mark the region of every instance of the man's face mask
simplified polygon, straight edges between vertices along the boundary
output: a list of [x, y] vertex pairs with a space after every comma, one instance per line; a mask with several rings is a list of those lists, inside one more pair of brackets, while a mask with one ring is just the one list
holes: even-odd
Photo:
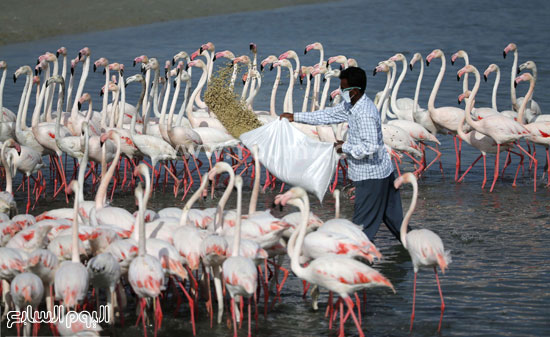
[[354, 89], [361, 89], [358, 87], [349, 87], [344, 89], [340, 88], [340, 93], [343, 100], [347, 103], [351, 103], [350, 91]]

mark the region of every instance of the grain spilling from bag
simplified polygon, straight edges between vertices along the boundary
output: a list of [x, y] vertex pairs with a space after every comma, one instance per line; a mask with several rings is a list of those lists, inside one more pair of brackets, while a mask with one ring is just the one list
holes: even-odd
[[213, 112], [227, 130], [233, 137], [238, 138], [244, 133], [256, 129], [262, 125], [254, 113], [254, 112], [246, 108], [245, 102], [241, 101], [230, 86], [230, 81], [232, 70], [232, 66], [227, 66], [220, 69], [217, 73], [212, 76], [204, 97], [204, 101], [212, 113]]

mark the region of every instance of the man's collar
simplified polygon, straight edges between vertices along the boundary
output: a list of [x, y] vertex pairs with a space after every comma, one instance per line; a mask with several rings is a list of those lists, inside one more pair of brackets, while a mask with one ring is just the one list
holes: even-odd
[[354, 105], [353, 105], [346, 103], [346, 107], [352, 114], [355, 113], [356, 107], [363, 104], [363, 102], [366, 98], [366, 94], [364, 93]]

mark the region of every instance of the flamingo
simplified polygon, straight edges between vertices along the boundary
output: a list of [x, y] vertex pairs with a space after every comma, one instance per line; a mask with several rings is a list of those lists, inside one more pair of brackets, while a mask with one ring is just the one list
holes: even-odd
[[421, 53], [415, 53], [409, 64], [411, 72], [415, 63], [419, 61], [420, 65], [420, 71], [416, 86], [414, 99], [413, 110], [413, 117], [414, 121], [420, 124], [431, 133], [434, 135], [437, 133], [437, 129], [433, 123], [429, 114], [428, 110], [421, 108], [418, 104], [418, 99], [419, 93], [424, 71], [424, 65]]
[[107, 290], [107, 296], [106, 300], [109, 313], [109, 320], [105, 323], [114, 324], [114, 311], [116, 298], [115, 295], [115, 288], [119, 281], [121, 274], [121, 268], [116, 258], [111, 253], [101, 253], [90, 259], [87, 265], [90, 281], [96, 292], [96, 296], [99, 296], [99, 290], [103, 289]]
[[[414, 121], [413, 114], [414, 108], [414, 99], [408, 98], [403, 98], [397, 99], [398, 92], [401, 84], [406, 76], [407, 70], [407, 60], [405, 56], [401, 53], [397, 53], [389, 59], [395, 62], [401, 61], [403, 66], [402, 71], [394, 88], [391, 95], [391, 108], [393, 112], [398, 118], [403, 120]], [[417, 105], [416, 109], [420, 108]]]
[[404, 247], [408, 251], [412, 261], [414, 270], [413, 307], [411, 317], [410, 330], [412, 330], [415, 314], [415, 306], [416, 284], [417, 274], [420, 267], [433, 267], [441, 300], [441, 314], [438, 328], [438, 332], [440, 331], [445, 305], [436, 268], [438, 266], [444, 274], [445, 270], [452, 261], [450, 251], [445, 251], [441, 238], [433, 232], [427, 229], [418, 229], [407, 232], [407, 227], [416, 205], [418, 190], [417, 180], [413, 174], [406, 173], [396, 179], [393, 186], [397, 189], [404, 183], [410, 183], [413, 187], [413, 196], [408, 210], [403, 220], [400, 231], [401, 241]]
[[435, 83], [430, 95], [428, 103], [428, 110], [431, 118], [440, 133], [447, 134], [452, 134], [455, 146], [456, 159], [455, 174], [455, 181], [457, 180], [460, 169], [460, 161], [462, 140], [460, 139], [457, 147], [456, 131], [458, 127], [458, 123], [464, 113], [464, 110], [454, 107], [443, 107], [435, 108], [435, 100], [446, 69], [446, 60], [443, 52], [439, 49], [434, 49], [426, 58], [426, 65], [429, 66], [430, 62], [435, 58], [441, 58], [441, 67]]
[[30, 253], [27, 262], [27, 269], [34, 274], [38, 276], [42, 280], [44, 288], [46, 288], [46, 301], [47, 309], [50, 313], [53, 308], [53, 286], [56, 268], [60, 265], [56, 255], [50, 251], [45, 249], [36, 249]]
[[144, 334], [146, 337], [146, 313], [145, 311], [147, 300], [152, 298], [154, 305], [155, 320], [154, 329], [154, 336], [156, 337], [158, 328], [160, 328], [162, 320], [162, 310], [160, 305], [159, 296], [164, 287], [165, 278], [162, 266], [159, 260], [146, 252], [146, 243], [145, 228], [143, 218], [145, 208], [144, 201], [146, 197], [140, 182], [135, 190], [135, 194], [139, 207], [139, 214], [137, 219], [139, 231], [139, 245], [138, 256], [131, 261], [128, 273], [128, 280], [133, 290], [140, 299], [140, 314], [138, 318], [138, 323], [141, 318], [143, 324]]
[[[3, 70], [2, 76], [0, 80], [0, 141], [4, 141], [10, 138], [16, 137], [14, 133], [16, 116], [12, 111], [8, 109], [3, 107], [3, 92], [6, 79], [7, 75], [7, 63], [0, 60], [0, 70]], [[24, 95], [23, 93], [22, 98], [23, 100]]]
[[[542, 114], [540, 107], [533, 99], [529, 100], [530, 104], [526, 109], [526, 114], [529, 114], [528, 110], [533, 110], [535, 115], [534, 117], [530, 119], [529, 123], [538, 122], [550, 122], [550, 115], [546, 114]], [[537, 78], [537, 67], [534, 61], [528, 60], [530, 61], [525, 62], [518, 67], [518, 69], [520, 72], [527, 69], [532, 71], [532, 76], [535, 82]], [[521, 97], [517, 99], [517, 100], [520, 107], [524, 98]], [[538, 110], [541, 114], [536, 114]]]
[[[534, 143], [543, 145], [546, 149], [547, 169], [550, 175], [550, 157], [549, 151], [550, 139], [550, 122], [534, 122], [527, 124], [523, 123], [523, 117], [526, 111], [527, 102], [531, 99], [534, 90], [535, 82], [534, 76], [528, 73], [525, 73], [516, 78], [516, 86], [519, 82], [526, 81], [530, 81], [530, 87], [528, 92], [525, 96], [520, 107], [518, 115], [518, 122], [523, 125], [523, 127], [529, 131], [528, 140]], [[537, 163], [535, 159], [535, 177], [536, 175], [536, 168]], [[548, 182], [547, 187], [550, 186], [550, 176]], [[535, 185], [536, 183], [536, 177], [535, 179]]]
[[241, 219], [242, 197], [242, 179], [240, 175], [235, 178], [235, 186], [237, 190], [236, 226], [236, 231], [233, 243], [232, 256], [228, 258], [224, 261], [222, 266], [225, 283], [231, 297], [231, 308], [234, 332], [234, 337], [237, 337], [237, 322], [239, 321], [236, 317], [237, 308], [235, 302], [235, 298], [245, 297], [249, 298], [248, 309], [248, 336], [251, 337], [251, 321], [250, 298], [256, 291], [258, 277], [256, 267], [254, 263], [250, 258], [239, 256], [240, 248], [240, 235]]
[[85, 266], [81, 263], [78, 248], [79, 239], [78, 234], [79, 229], [78, 212], [78, 206], [79, 200], [78, 196], [79, 186], [77, 181], [72, 181], [69, 186], [70, 190], [74, 191], [75, 196], [73, 216], [72, 241], [71, 249], [72, 251], [72, 260], [61, 263], [55, 274], [54, 282], [56, 299], [63, 300], [63, 305], [69, 308], [74, 308], [87, 294], [89, 279], [88, 271]]
[[[321, 80], [320, 74], [314, 77], [314, 84], [312, 100], [311, 107], [311, 111], [315, 111], [319, 108], [318, 101], [318, 96], [320, 88]], [[321, 67], [324, 63], [324, 50], [322, 45], [319, 41], [311, 44], [307, 45], [304, 51], [304, 54], [311, 50], [319, 50], [320, 56], [319, 63], [316, 63]]]
[[294, 187], [287, 192], [276, 197], [275, 203], [283, 205], [290, 204], [298, 207], [302, 214], [302, 219], [298, 231], [295, 231], [289, 242], [289, 254], [291, 258], [291, 266], [294, 273], [299, 277], [309, 282], [326, 288], [336, 293], [341, 297], [340, 306], [340, 336], [344, 336], [344, 325], [343, 302], [346, 302], [350, 313], [359, 332], [359, 336], [364, 337], [363, 331], [353, 309], [353, 303], [349, 295], [359, 290], [377, 286], [382, 286], [389, 287], [395, 292], [392, 284], [384, 276], [374, 269], [356, 260], [341, 256], [324, 256], [311, 261], [307, 267], [302, 267], [299, 262], [299, 257], [301, 253], [305, 235], [309, 212], [309, 199], [306, 192], [302, 189], [298, 187]]
[[[31, 307], [34, 315], [34, 310], [36, 310], [42, 299], [44, 292], [44, 288], [41, 279], [37, 276], [35, 274], [26, 272], [17, 275], [11, 283], [10, 288], [11, 295], [17, 311], [26, 310], [29, 305]], [[30, 336], [30, 330], [31, 326], [30, 322], [26, 322], [24, 328], [23, 336]], [[19, 323], [17, 328], [19, 336], [20, 327]], [[37, 332], [37, 326], [35, 325], [35, 335]]]
[[[498, 115], [490, 116], [478, 121], [473, 121], [470, 115], [466, 114], [466, 120], [469, 125], [476, 130], [492, 138], [497, 143], [497, 147], [494, 178], [490, 191], [492, 192], [498, 177], [498, 172], [500, 148], [501, 144], [513, 143], [522, 138], [526, 137], [530, 132], [517, 122], [504, 116]], [[456, 77], [460, 80], [461, 76], [467, 72], [474, 73], [476, 80], [476, 84], [472, 93], [474, 97], [479, 87], [480, 75], [477, 69], [473, 65], [468, 65], [459, 70]], [[517, 143], [515, 145], [532, 159], [534, 160], [535, 166], [534, 189], [536, 192], [536, 172], [537, 160]]]
[[[513, 64], [511, 70], [510, 90], [511, 94], [512, 110], [519, 112], [519, 108], [524, 97], [516, 98], [516, 86], [515, 81], [516, 75], [518, 71], [518, 54], [517, 45], [514, 43], [510, 43], [503, 49], [503, 57], [505, 58], [510, 51], [514, 51], [514, 57]], [[525, 116], [528, 122], [542, 113], [539, 106], [535, 101], [531, 100], [530, 108], [525, 111]], [[536, 81], [536, 69], [534, 73]]]
[[9, 301], [7, 300], [10, 290], [10, 282], [19, 274], [25, 272], [25, 262], [24, 255], [18, 249], [6, 247], [0, 247], [0, 279], [2, 282], [2, 301], [4, 305], [2, 320], [9, 311]]
[[6, 156], [6, 152], [8, 147], [14, 147], [18, 153], [22, 152], [20, 146], [12, 139], [7, 139], [2, 145], [0, 155], [0, 161], [5, 169], [5, 176], [6, 184], [5, 191], [0, 192], [0, 211], [5, 214], [8, 214], [10, 217], [17, 214], [17, 205], [13, 193], [12, 179], [15, 174], [15, 168], [13, 165], [9, 165]]

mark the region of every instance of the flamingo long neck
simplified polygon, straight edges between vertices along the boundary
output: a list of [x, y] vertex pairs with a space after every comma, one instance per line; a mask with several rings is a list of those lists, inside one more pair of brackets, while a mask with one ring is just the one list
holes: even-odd
[[117, 120], [120, 113], [119, 110], [119, 106], [118, 102], [119, 102], [120, 91], [116, 89], [116, 92], [113, 92], [112, 102], [111, 107], [112, 105], [111, 111], [111, 115], [109, 121], [109, 127], [114, 129], [115, 125], [115, 120]]
[[121, 97], [121, 110], [119, 114], [118, 119], [116, 126], [118, 128], [123, 128], [123, 122], [125, 114], [126, 103], [125, 82], [124, 76], [122, 71], [120, 71], [119, 74], [119, 82], [120, 84], [119, 89]]
[[518, 54], [517, 47], [514, 51], [514, 59], [511, 71], [511, 77], [510, 88], [511, 94], [512, 110], [517, 111], [518, 111], [517, 100], [516, 95], [516, 91], [514, 83], [515, 83], [515, 78], [517, 71], [518, 58]]
[[[171, 89], [171, 78], [170, 74], [168, 74], [165, 85], [165, 90], [163, 102], [161, 112], [159, 123], [159, 130], [163, 139], [168, 142], [170, 142], [166, 127], [166, 112]], [[170, 115], [169, 124], [171, 124], [171, 116]], [[176, 88], [176, 94], [178, 90], [179, 92], [179, 87]]]
[[310, 90], [311, 84], [310, 76], [308, 75], [306, 75], [306, 88], [304, 93], [304, 97], [301, 112], [306, 111], [307, 107], [307, 102], [308, 104]]
[[[320, 73], [315, 76], [314, 80], [313, 97], [311, 105], [311, 111], [315, 111], [318, 107], [318, 96], [320, 88], [321, 81], [321, 77], [322, 75]], [[320, 68], [324, 62], [324, 50], [322, 46], [319, 50], [320, 54], [319, 65]]]
[[7, 161], [5, 153], [8, 146], [8, 141], [5, 141], [2, 146], [1, 152], [1, 156], [0, 160], [2, 164], [5, 169], [6, 187], [6, 192], [11, 193], [9, 194], [13, 195], [12, 178], [10, 164], [9, 166]]
[[[47, 104], [47, 113], [46, 118], [47, 122], [52, 120], [51, 114], [53, 103], [54, 91], [54, 87], [51, 87], [49, 90]], [[58, 75], [59, 67], [56, 57], [55, 61], [51, 61], [53, 62], [54, 66], [52, 77]]]
[[136, 111], [133, 115], [131, 120], [130, 133], [130, 134], [132, 138], [136, 136], [136, 132], [135, 128], [137, 119], [137, 115], [139, 111], [140, 106], [142, 105], [146, 95], [146, 84], [144, 81], [140, 81], [142, 85], [142, 88], [138, 102], [136, 106]]
[[149, 91], [151, 75], [151, 70], [149, 67], [146, 71], [145, 76], [145, 92], [142, 109], [142, 118], [144, 121], [146, 116], [148, 109], [147, 111], [149, 99]]
[[415, 209], [417, 200], [418, 192], [418, 185], [416, 179], [410, 179], [409, 183], [412, 185], [413, 189], [413, 193], [410, 205], [401, 225], [400, 234], [400, 238], [403, 245], [407, 250], [407, 244], [406, 240], [407, 230], [408, 224], [413, 213]]
[[145, 207], [144, 198], [145, 198], [144, 193], [140, 193], [137, 195], [138, 207], [138, 216], [137, 220], [139, 229], [138, 250], [138, 255], [143, 258], [146, 254], [146, 236], [144, 220]]
[[329, 89], [332, 76], [328, 76], [324, 85], [319, 109], [324, 109], [325, 107]]
[[[47, 92], [46, 87], [46, 83], [50, 76], [50, 69], [48, 63], [45, 63], [45, 69], [43, 69], [44, 75], [44, 77], [41, 91], [46, 91], [45, 98], [43, 98], [47, 101], [49, 96], [49, 92]], [[42, 115], [41, 119], [44, 120], [46, 119], [47, 105], [48, 104], [44, 104], [43, 114]]]
[[164, 140], [166, 140], [170, 143], [172, 143], [170, 140], [172, 129], [173, 124], [172, 119], [173, 121], [173, 116], [177, 102], [177, 101], [181, 87], [181, 76], [178, 74], [176, 78], [176, 86], [172, 100], [168, 117], [166, 129], [166, 136], [169, 138]]
[[517, 121], [522, 125], [524, 125], [524, 116], [528, 102], [532, 98], [535, 86], [536, 80], [532, 76], [530, 80], [530, 85], [529, 89], [527, 93], [524, 97], [524, 99], [518, 113]]
[[[61, 92], [59, 96], [59, 101], [62, 103], [57, 105], [57, 115], [55, 129], [55, 141], [58, 147], [59, 147], [59, 143], [61, 139], [60, 127], [62, 114], [62, 108], [64, 101], [65, 88], [64, 87], [64, 83], [63, 80], [60, 84], [61, 88]], [[55, 86], [55, 84], [52, 88], [52, 92]]]
[[234, 90], [234, 85], [237, 77], [237, 73], [238, 67], [237, 65], [233, 65], [233, 69], [231, 78], [230, 82], [230, 86], [231, 90]]
[[497, 105], [497, 93], [500, 80], [500, 70], [498, 69], [497, 68], [495, 80], [493, 87], [492, 94], [492, 109], [493, 109], [498, 112]]
[[258, 76], [258, 79], [254, 78], [253, 81], [257, 81], [257, 86], [255, 85], [253, 90], [251, 92], [246, 102], [247, 107], [251, 110], [253, 111], [253, 101], [259, 90], [261, 86], [261, 77]]
[[69, 112], [72, 106], [71, 103], [72, 97], [72, 93], [74, 85], [74, 77], [72, 71], [71, 74], [69, 78], [69, 82], [67, 92], [66, 106], [65, 111]]
[[245, 100], [246, 96], [248, 92], [248, 89], [250, 85], [250, 80], [251, 70], [252, 68], [251, 63], [248, 63], [247, 72], [247, 78], [243, 87], [243, 89], [241, 95], [241, 100]]
[[46, 89], [45, 91], [43, 87], [41, 91], [40, 90], [40, 95], [35, 105], [35, 107], [31, 123], [31, 126], [34, 127], [38, 125], [40, 121], [40, 111], [45, 97]]
[[428, 103], [428, 110], [431, 115], [435, 109], [435, 100], [441, 83], [444, 76], [445, 71], [446, 67], [446, 63], [444, 55], [442, 54], [441, 58], [440, 56], [441, 62], [441, 67], [430, 95]]
[[464, 131], [463, 125], [465, 121], [466, 116], [465, 115], [469, 113], [471, 113], [471, 108], [474, 104], [476, 102], [472, 101], [471, 105], [469, 100], [466, 100], [466, 109], [465, 114], [462, 114], [460, 123], [458, 124], [457, 129], [457, 133], [460, 138], [464, 141], [465, 141], [469, 144], [471, 144], [470, 137], [473, 131], [472, 131], [467, 134]]
[[207, 106], [204, 102], [201, 97], [201, 93], [203, 88], [205, 84], [209, 82], [209, 62], [210, 58], [208, 52], [206, 51], [202, 51], [207, 55], [205, 55], [207, 60], [206, 69], [202, 70], [206, 73], [205, 80], [197, 94], [194, 99], [194, 101], [196, 104], [198, 109], [205, 109], [208, 107]]
[[[382, 111], [382, 107], [386, 98], [387, 94], [389, 91], [391, 76], [390, 71], [386, 72], [386, 82], [382, 95], [379, 100], [376, 107], [381, 114]], [[382, 115], [382, 119], [384, 122], [386, 118], [385, 115]]]
[[100, 210], [104, 206], [106, 198], [108, 186], [113, 175], [120, 157], [121, 147], [120, 137], [118, 135], [115, 137], [116, 151], [115, 156], [109, 168], [105, 174], [101, 177], [101, 181], [96, 195], [95, 202], [96, 210]]
[[[229, 178], [229, 182], [221, 198], [217, 207], [217, 210], [215, 222], [214, 221], [215, 226], [214, 231], [218, 228], [222, 228], [223, 224], [223, 212], [225, 205], [227, 202], [234, 186], [235, 179], [235, 175], [233, 171], [232, 170], [228, 170], [225, 172], [229, 173], [230, 177]], [[216, 229], [216, 223], [218, 227]]]
[[[21, 118], [20, 119], [20, 128], [22, 129], [17, 129], [17, 131], [26, 130], [28, 129], [26, 122], [27, 120], [28, 109], [32, 92], [33, 87], [32, 76], [32, 72], [28, 72], [30, 73], [27, 73], [27, 78], [29, 82], [29, 86], [27, 88], [27, 92], [25, 100]], [[40, 94], [40, 86], [38, 85], [35, 87], [37, 88], [36, 93], [35, 102], [38, 102]]]
[[397, 67], [395, 63], [390, 64], [391, 72], [391, 78], [389, 87], [385, 97], [383, 105], [384, 107], [384, 114], [387, 114], [388, 117], [392, 118], [396, 118], [398, 117], [394, 113], [390, 112], [388, 107], [390, 104], [390, 100], [394, 97], [391, 97], [391, 93], [394, 87], [396, 76]]
[[[84, 200], [84, 187], [85, 173], [87, 166], [88, 162], [89, 150], [89, 128], [85, 126], [84, 131], [84, 153], [83, 157], [79, 161], [79, 168], [77, 180], [79, 188], [78, 198], [82, 203]], [[81, 139], [82, 141], [82, 136]]]
[[76, 187], [76, 191], [74, 191], [75, 195], [74, 200], [73, 219], [72, 230], [72, 247], [71, 245], [72, 253], [72, 257], [71, 261], [74, 263], [80, 263], [79, 247], [78, 242], [79, 238], [78, 233], [79, 235], [79, 221], [78, 223], [79, 215], [78, 211], [79, 209], [79, 196], [80, 191], [79, 187]]
[[208, 183], [208, 175], [204, 174], [202, 178], [201, 184], [199, 188], [191, 197], [187, 202], [184, 207], [181, 214], [180, 219], [179, 225], [184, 227], [187, 223], [187, 219], [189, 211], [198, 198], [201, 196], [205, 188], [207, 187]]
[[7, 75], [7, 67], [5, 67], [3, 72], [2, 77], [0, 81], [0, 122], [3, 122], [4, 120], [3, 101], [3, 94], [5, 83], [5, 82]]
[[[153, 111], [156, 118], [160, 118], [159, 103], [159, 91], [160, 75], [160, 71], [158, 67], [154, 69], [153, 89], [151, 102], [147, 102], [150, 106], [152, 104]], [[149, 118], [148, 117], [149, 115], [148, 110], [149, 112], [149, 106], [146, 112], [146, 119], [148, 122]]]
[[290, 77], [290, 81], [289, 86], [286, 93], [285, 100], [287, 103], [287, 110], [283, 111], [293, 113], [293, 91], [294, 83], [293, 68], [291, 64], [288, 68], [289, 69]]
[[298, 277], [302, 278], [306, 272], [305, 268], [300, 265], [299, 261], [306, 232], [306, 229], [309, 216], [309, 200], [306, 194], [297, 204], [300, 209], [301, 215], [300, 223], [299, 227], [294, 235], [295, 237], [295, 244], [293, 245], [291, 259], [291, 266], [292, 270]]
[[420, 61], [420, 65], [421, 67], [418, 79], [417, 78], [417, 83], [415, 91], [413, 109], [413, 115], [417, 112], [418, 106], [418, 100], [421, 84], [423, 78], [424, 68], [423, 59], [421, 56]]
[[294, 80], [297, 82], [301, 67], [299, 57], [297, 55], [294, 57], [295, 63], [296, 61], [296, 66], [294, 72]]
[[208, 67], [208, 81], [209, 83], [213, 72], [213, 68], [214, 60], [213, 60], [215, 56], [215, 49], [213, 49], [210, 53], [210, 57], [207, 57]]
[[276, 117], [277, 117], [276, 112], [275, 104], [277, 91], [280, 80], [281, 74], [281, 68], [277, 66], [277, 71], [275, 81], [272, 89], [270, 101], [270, 115]]
[[237, 196], [236, 219], [233, 247], [232, 256], [234, 257], [239, 256], [240, 250], [241, 225], [241, 219], [242, 197], [242, 180], [239, 175], [239, 180], [237, 184], [236, 182]]
[[401, 111], [397, 105], [397, 97], [400, 86], [404, 79], [406, 75], [407, 71], [407, 62], [405, 58], [403, 58], [402, 63], [403, 67], [401, 73], [393, 90], [391, 96], [391, 108], [394, 113], [396, 113], [401, 112]]
[[258, 197], [259, 195], [260, 181], [261, 173], [261, 169], [259, 159], [258, 149], [255, 144], [253, 147], [253, 154], [255, 165], [255, 172], [254, 183], [250, 201], [249, 206], [248, 214], [251, 215], [256, 211]]
[[[103, 101], [102, 105], [103, 109], [102, 108], [101, 126], [104, 127], [106, 120], [108, 103], [109, 91], [109, 85], [110, 75], [109, 66], [105, 64], [105, 70], [104, 68], [105, 74], [105, 81], [103, 97]], [[112, 112], [114, 107], [111, 108]]]
[[193, 92], [187, 106], [187, 116], [190, 122], [193, 126], [194, 127], [198, 127], [198, 124], [197, 124], [192, 111], [193, 105], [195, 98], [200, 92], [206, 81], [207, 75], [206, 69], [202, 68], [203, 72], [197, 86]]
[[[29, 99], [30, 99], [31, 91], [29, 91], [29, 85], [32, 90], [31, 79], [31, 74], [27, 73], [25, 85], [22, 93], [20, 101], [16, 118], [16, 132], [21, 132], [22, 130], [21, 126], [26, 104], [27, 104]], [[3, 113], [1, 105], [1, 97], [2, 95], [0, 91], [0, 122], [3, 122]], [[0, 83], [0, 87], [4, 84]], [[26, 112], [25, 115], [26, 117]]]
[[[480, 75], [476, 68], [474, 72], [475, 79], [475, 83], [468, 100], [466, 100], [467, 104], [467, 109], [470, 109], [470, 113], [471, 112], [475, 103], [475, 97], [478, 91], [480, 84]], [[470, 126], [476, 130], [481, 131], [477, 129], [480, 123], [479, 121], [475, 121], [471, 118], [471, 114], [467, 113], [465, 113], [465, 117], [466, 121]]]
[[[467, 92], [469, 87], [468, 86], [468, 78], [469, 74], [467, 72], [465, 75], [464, 73], [463, 86], [463, 92]], [[468, 54], [465, 53], [464, 56], [465, 66], [469, 65], [469, 59]]]
[[[89, 72], [90, 64], [90, 55], [86, 55], [86, 58], [83, 67], [83, 71], [79, 83], [75, 97], [78, 98], [82, 96], [83, 91], [86, 80]], [[75, 99], [75, 100], [72, 107], [71, 112], [72, 117], [76, 117], [76, 115], [78, 112], [78, 99]], [[107, 84], [106, 91], [108, 87], [108, 82], [107, 81], [106, 86]], [[106, 69], [106, 73], [108, 73], [108, 69]]]
[[[185, 113], [185, 111], [188, 101], [191, 82], [191, 78], [190, 76], [188, 80], [186, 80], [186, 84], [184, 94], [184, 98], [179, 110], [178, 117], [176, 123], [176, 125], [181, 126]], [[189, 71], [188, 74], [190, 73]]]

